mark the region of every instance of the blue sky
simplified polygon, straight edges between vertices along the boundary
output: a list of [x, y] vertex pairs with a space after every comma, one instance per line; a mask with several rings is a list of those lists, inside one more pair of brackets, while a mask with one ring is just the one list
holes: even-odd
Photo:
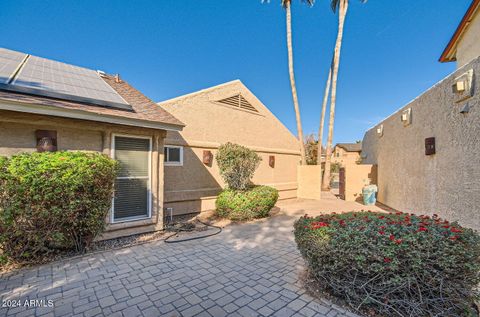
[[[263, 5], [260, 0], [201, 1], [197, 0], [107, 1], [90, 0], [76, 1], [51, 1], [3, 0], [0, 5], [0, 46], [111, 73], [120, 73], [122, 77], [155, 101], [161, 101], [235, 79], [241, 79], [271, 110], [296, 135], [295, 122], [288, 77], [284, 11], [277, 0]], [[470, 0], [445, 0], [397, 1], [371, 0], [364, 4], [352, 0], [346, 24], [339, 78], [337, 110], [335, 125], [335, 142], [347, 142], [361, 139], [367, 129], [417, 96], [455, 69], [454, 63], [442, 64], [437, 60], [469, 5]], [[317, 133], [323, 92], [336, 35], [337, 17], [331, 12], [327, 0], [317, 0], [314, 7], [310, 8], [296, 0], [292, 9], [295, 68], [303, 124], [305, 133]]]

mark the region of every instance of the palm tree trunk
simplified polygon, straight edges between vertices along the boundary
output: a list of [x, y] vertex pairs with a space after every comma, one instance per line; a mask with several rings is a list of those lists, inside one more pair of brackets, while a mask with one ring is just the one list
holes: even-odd
[[303, 132], [298, 101], [295, 81], [293, 59], [292, 39], [291, 24], [291, 4], [289, 0], [285, 5], [286, 13], [287, 42], [288, 54], [288, 60], [289, 72], [291, 87], [296, 119], [297, 129], [300, 148], [301, 160], [301, 165], [306, 165], [306, 159]]
[[319, 130], [318, 135], [318, 140], [317, 161], [317, 165], [321, 165], [322, 148], [323, 142], [323, 134], [325, 118], [327, 104], [329, 95], [331, 82], [333, 63], [333, 58], [332, 60], [331, 67], [330, 67], [327, 81], [324, 94], [324, 99], [323, 99]]
[[327, 141], [325, 169], [322, 185], [322, 190], [330, 190], [330, 174], [331, 160], [332, 146], [335, 114], [337, 82], [341, 48], [342, 44], [344, 24], [348, 8], [348, 0], [340, 0], [339, 13], [339, 22], [338, 31], [334, 54], [334, 61], [332, 77], [331, 103], [330, 107], [329, 128], [328, 138]]

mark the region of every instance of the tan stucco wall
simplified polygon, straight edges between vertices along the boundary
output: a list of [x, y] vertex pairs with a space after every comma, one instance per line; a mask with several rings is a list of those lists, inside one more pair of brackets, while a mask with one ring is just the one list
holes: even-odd
[[347, 164], [356, 163], [360, 158], [360, 153], [358, 152], [348, 152], [343, 149], [343, 148], [336, 146], [332, 154], [332, 158], [331, 159], [332, 163], [338, 163], [342, 166], [346, 166]]
[[[297, 189], [297, 167], [300, 159], [297, 140], [290, 132], [240, 81], [234, 82], [180, 98], [161, 103], [163, 107], [186, 125], [182, 132], [167, 132], [166, 145], [184, 145], [184, 166], [165, 166], [165, 207], [173, 207], [175, 215], [213, 209], [215, 197], [224, 185], [219, 173], [218, 167], [214, 159], [212, 165], [208, 166], [202, 163], [203, 151], [208, 150], [215, 154], [219, 145], [228, 142], [237, 143], [254, 149], [263, 159], [253, 178], [253, 183], [269, 185], [277, 188], [280, 193], [280, 199], [295, 198]], [[247, 100], [260, 112], [256, 113], [213, 102], [239, 93]], [[275, 155], [275, 168], [269, 166], [269, 155]]]
[[322, 169], [320, 165], [305, 165], [301, 166], [298, 166], [298, 198], [311, 199], [321, 199], [321, 175]]
[[480, 10], [478, 10], [475, 16], [468, 26], [468, 28], [462, 36], [458, 43], [456, 52], [457, 66], [460, 67], [466, 64], [476, 57], [480, 56]]
[[349, 163], [344, 167], [345, 179], [345, 201], [355, 201], [363, 203], [363, 198], [362, 191], [364, 186], [372, 184], [376, 184], [377, 174], [377, 170], [376, 165], [358, 164], [354, 163]]
[[[102, 238], [110, 238], [135, 233], [156, 230], [163, 228], [163, 185], [163, 140], [166, 135], [165, 131], [116, 125], [80, 120], [69, 119], [0, 110], [0, 155], [8, 156], [24, 152], [36, 152], [36, 145], [35, 130], [56, 130], [58, 150], [87, 151], [103, 152], [104, 154], [111, 155], [111, 134], [122, 134], [138, 136], [152, 136], [152, 188], [152, 217], [146, 220], [126, 222], [108, 225], [107, 231]], [[108, 215], [107, 222], [111, 221]]]
[[[432, 214], [436, 213], [451, 220], [458, 219], [464, 225], [480, 229], [480, 95], [478, 85], [475, 89], [474, 96], [468, 102], [470, 109], [469, 113], [463, 114], [459, 112], [467, 102], [455, 103], [455, 97], [451, 88], [456, 77], [468, 70], [473, 68], [476, 83], [480, 83], [480, 57], [442, 81], [370, 130], [364, 135], [362, 156], [364, 164], [378, 164], [378, 201], [401, 211]], [[436, 155], [425, 156], [424, 140], [429, 137], [436, 137]], [[412, 111], [412, 124], [404, 126], [400, 120], [401, 111], [410, 107]], [[384, 125], [382, 138], [376, 134], [376, 129], [380, 124]]]

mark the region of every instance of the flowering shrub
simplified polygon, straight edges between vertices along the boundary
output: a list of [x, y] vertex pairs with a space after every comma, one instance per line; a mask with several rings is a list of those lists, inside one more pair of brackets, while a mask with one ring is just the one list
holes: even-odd
[[232, 220], [250, 220], [256, 218], [262, 218], [267, 217], [269, 212], [274, 206], [278, 199], [278, 191], [274, 188], [267, 186], [257, 186], [244, 191], [238, 191], [227, 189], [220, 193], [216, 201], [216, 211], [219, 216], [231, 219]]
[[401, 213], [347, 212], [349, 213], [325, 215], [314, 218], [305, 216], [296, 221], [294, 226], [295, 240], [312, 274], [324, 290], [344, 299], [355, 309], [364, 311], [370, 309], [383, 316], [471, 316], [472, 312], [472, 304], [478, 295], [476, 288], [480, 280], [480, 236], [474, 231], [441, 219], [436, 214], [432, 217]]

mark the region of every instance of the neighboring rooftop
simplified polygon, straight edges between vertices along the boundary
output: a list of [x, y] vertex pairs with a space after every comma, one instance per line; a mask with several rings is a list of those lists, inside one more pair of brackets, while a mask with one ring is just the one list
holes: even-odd
[[466, 13], [462, 19], [455, 32], [441, 56], [439, 60], [441, 62], [451, 62], [457, 60], [457, 47], [459, 43], [463, 36], [470, 26], [472, 21], [475, 17], [480, 11], [480, 0], [473, 0]]
[[84, 68], [50, 60], [11, 50], [0, 48], [0, 109], [58, 116], [143, 127], [171, 130], [181, 130], [184, 124], [123, 80], [118, 75], [114, 76]]
[[350, 152], [361, 152], [362, 150], [362, 144], [361, 142], [359, 143], [340, 143], [336, 144], [336, 147], [339, 147], [344, 149], [345, 151]]

